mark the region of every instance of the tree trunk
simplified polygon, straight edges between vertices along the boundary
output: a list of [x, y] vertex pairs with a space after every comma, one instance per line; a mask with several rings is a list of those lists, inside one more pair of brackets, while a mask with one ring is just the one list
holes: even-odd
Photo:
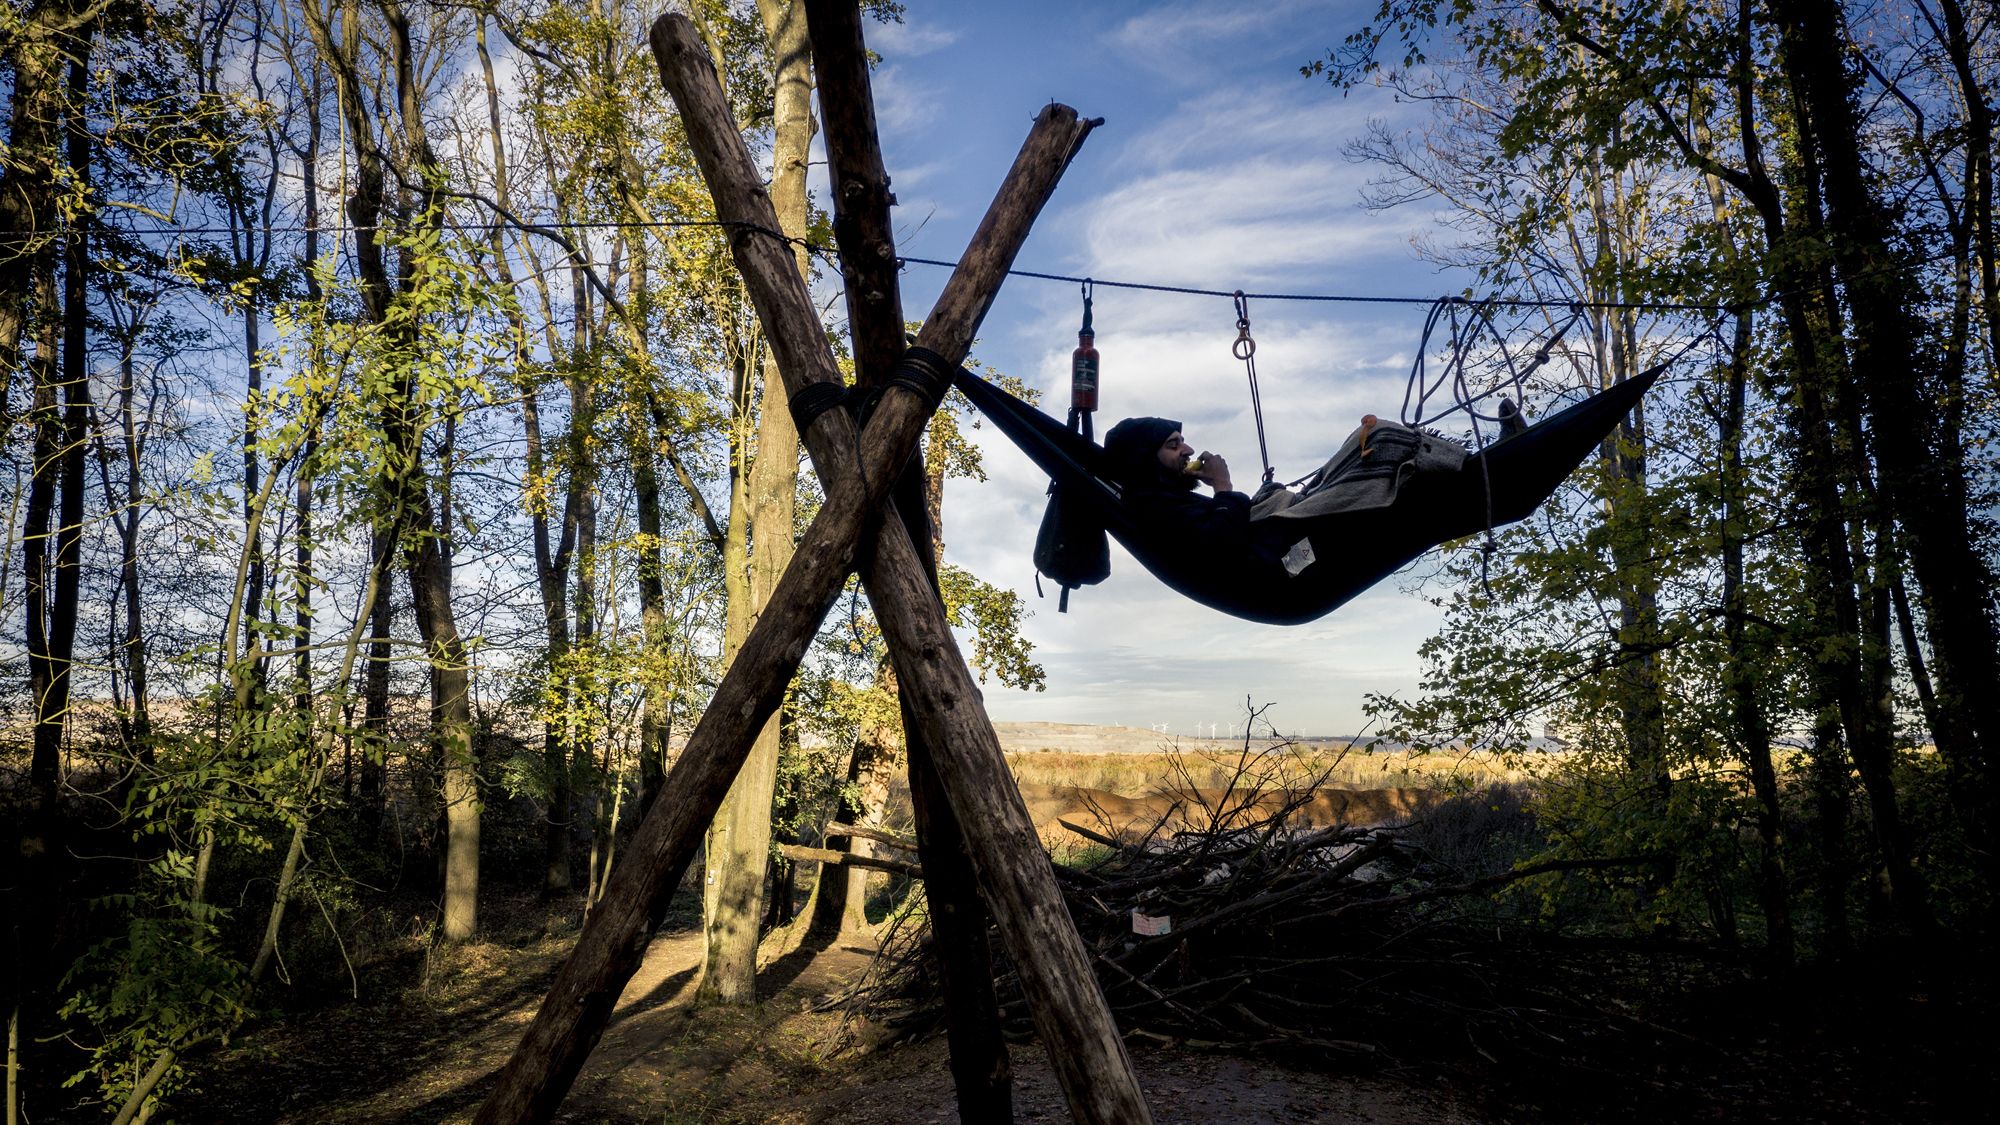
[[136, 404], [136, 372], [132, 354], [133, 342], [127, 341], [121, 357], [119, 399], [121, 450], [126, 474], [122, 502], [124, 513], [119, 523], [121, 584], [123, 600], [123, 661], [129, 689], [130, 743], [136, 760], [142, 767], [153, 764], [146, 641], [139, 556], [144, 508], [144, 498], [140, 440]]
[[242, 312], [242, 332], [247, 374], [241, 434], [241, 452], [243, 476], [242, 511], [245, 526], [253, 529], [244, 549], [249, 565], [243, 608], [243, 653], [261, 673], [262, 664], [257, 655], [267, 643], [259, 636], [265, 580], [262, 537], [254, 528], [251, 507], [262, 486], [262, 467], [257, 449], [258, 431], [257, 416], [263, 391], [263, 369], [258, 302], [253, 299], [245, 302]]
[[[595, 562], [597, 522], [594, 455], [589, 437], [595, 425], [594, 391], [587, 379], [575, 375], [566, 382], [570, 403], [569, 426], [566, 435], [568, 480], [561, 545], [548, 580], [557, 593], [552, 612], [562, 613], [564, 584], [574, 578], [569, 596], [571, 615], [566, 637], [550, 632], [552, 654], [560, 641], [564, 664], [552, 665], [558, 678], [557, 693], [563, 708], [559, 740], [548, 747], [552, 790], [550, 821], [545, 839], [545, 896], [565, 892], [573, 884], [572, 857], [577, 835], [576, 820], [580, 804], [574, 783], [593, 758], [592, 724], [584, 717], [593, 697], [594, 644], [596, 631]], [[572, 344], [578, 358], [589, 351], [591, 334], [586, 318], [579, 315]], [[579, 271], [572, 270], [576, 302], [585, 296]]]
[[[359, 798], [362, 814], [372, 832], [379, 829], [386, 806], [391, 647], [389, 643], [393, 628], [393, 606], [388, 582], [377, 583], [369, 612], [369, 643], [363, 677], [363, 758], [360, 771]], [[378, 527], [372, 531], [370, 569], [385, 566], [394, 549], [384, 528]]]
[[640, 535], [636, 571], [644, 648], [651, 658], [643, 690], [638, 752], [638, 813], [642, 818], [664, 782], [668, 752], [670, 689], [661, 671], [671, 649], [665, 602], [661, 497], [649, 412], [633, 411], [630, 423], [636, 432], [631, 447], [634, 498]]
[[[558, 682], [554, 693], [565, 698], [568, 693], [560, 686], [570, 647], [567, 589], [569, 562], [574, 548], [578, 500], [574, 475], [565, 495], [560, 545], [551, 545], [549, 492], [554, 476], [548, 465], [540, 416], [540, 383], [530, 335], [518, 300], [511, 296], [516, 285], [503, 229], [496, 224], [490, 233], [495, 273], [507, 294], [506, 313], [514, 347], [514, 380], [521, 395], [528, 495], [524, 506], [529, 516], [537, 582], [546, 634], [545, 663]], [[570, 832], [572, 810], [566, 736], [560, 719], [551, 715], [543, 721], [543, 760], [549, 787], [545, 813], [542, 894], [546, 897], [565, 893], [572, 884]], [[486, 38], [486, 17], [475, 20], [475, 45], [487, 100], [489, 142], [492, 154], [496, 202], [512, 210], [510, 167], [505, 146], [498, 87]]]
[[[353, 230], [357, 282], [364, 318], [389, 336], [389, 353], [401, 357], [380, 407], [384, 444], [380, 491], [388, 505], [375, 519], [377, 557], [400, 550], [411, 586], [415, 616], [430, 659], [432, 686], [432, 742], [441, 757], [446, 840], [443, 935], [447, 941], [468, 940], [476, 927], [479, 808], [471, 735], [470, 668], [453, 612], [449, 522], [433, 506], [424, 467], [424, 428], [430, 414], [414, 375], [419, 344], [414, 322], [390, 316], [393, 299], [416, 283], [415, 247], [405, 247], [392, 284], [378, 227], [388, 202], [389, 156], [361, 93], [359, 0], [342, 0], [341, 43], [333, 43], [330, 28], [310, 9], [307, 22], [323, 58], [334, 71], [357, 165], [347, 213]], [[408, 20], [398, 0], [374, 0], [384, 18], [394, 107], [402, 133], [394, 150], [408, 161], [395, 178], [419, 191], [415, 213], [435, 231], [443, 221], [439, 193], [444, 171], [427, 142]], [[424, 533], [406, 544], [403, 533], [414, 527]]]
[[[1614, 568], [1613, 582], [1618, 602], [1615, 689], [1629, 767], [1638, 779], [1663, 798], [1671, 779], [1665, 758], [1664, 702], [1659, 670], [1660, 635], [1657, 570], [1645, 502], [1648, 487], [1647, 438], [1642, 402], [1603, 440], [1601, 455], [1607, 478], [1606, 519]], [[1626, 296], [1618, 290], [1600, 291], [1601, 280], [1622, 277], [1629, 268], [1627, 200], [1616, 169], [1608, 169], [1601, 154], [1593, 154], [1590, 169], [1590, 213], [1595, 250], [1587, 284], [1596, 299], [1618, 303]], [[1635, 310], [1614, 307], [1599, 309], [1593, 316], [1602, 385], [1607, 388], [1637, 375]]]
[[[753, 845], [760, 826], [768, 833], [769, 802], [754, 810], [749, 792], [768, 792], [771, 782], [763, 778], [762, 764], [769, 761], [775, 774], [775, 713], [760, 726], [743, 765], [734, 774], [706, 836], [703, 851], [704, 964], [697, 995], [701, 1002], [749, 1003], [754, 997], [754, 969], [758, 897], [762, 890], [764, 857]], [[740, 353], [735, 358], [735, 414], [731, 422], [730, 496], [727, 535], [722, 551], [725, 614], [723, 650], [725, 666], [733, 669], [754, 622], [750, 562], [750, 492], [752, 356]], [[724, 873], [724, 866], [755, 864], [755, 872]], [[737, 840], [739, 827], [753, 835], [749, 843]], [[734, 889], [733, 901], [724, 902], [724, 889]]]
[[[1723, 572], [1723, 605], [1727, 660], [1722, 679], [1730, 711], [1729, 728], [1738, 753], [1749, 766], [1759, 842], [1757, 893], [1765, 923], [1768, 958], [1780, 973], [1791, 968], [1796, 956], [1796, 937], [1792, 921], [1784, 856], [1783, 816], [1769, 720], [1756, 689], [1773, 652], [1765, 629], [1752, 632], [1744, 574], [1744, 549], [1750, 532], [1749, 487], [1743, 462], [1751, 351], [1754, 346], [1753, 315], [1746, 307], [1736, 310], [1725, 392], [1725, 403], [1718, 434], [1720, 489], [1723, 505], [1719, 535]], [[1738, 295], [1753, 282], [1744, 270], [1735, 228], [1729, 219], [1725, 187], [1713, 173], [1704, 176], [1713, 219], [1725, 232], [1720, 244]], [[1699, 138], [1706, 147], [1707, 134], [1697, 125]]]
[[[61, 27], [71, 14], [66, 5], [49, 4], [22, 13], [5, 46], [12, 87], [6, 163], [0, 174], [0, 411], [12, 400], [11, 391], [25, 366], [32, 384], [32, 464], [22, 536], [25, 632], [33, 726], [29, 776], [31, 805], [8, 842], [19, 859], [18, 876], [0, 895], [10, 933], [6, 1004], [9, 1014], [8, 1094], [11, 1105], [17, 1088], [21, 1041], [32, 1041], [44, 1016], [49, 956], [58, 933], [59, 862], [66, 852], [60, 803], [62, 726], [68, 686], [67, 645], [56, 636], [64, 616], [49, 603], [61, 590], [61, 527], [54, 528], [59, 481], [67, 461], [61, 446], [67, 418], [59, 409], [55, 327], [64, 312], [55, 299], [56, 240], [47, 228], [59, 212], [61, 139], [66, 111], [62, 46], [75, 32]], [[25, 358], [22, 344], [30, 321], [38, 321], [33, 357]]]
[[1817, 155], [1825, 194], [1827, 240], [1853, 317], [1852, 367], [1867, 410], [1869, 435], [1883, 495], [1904, 527], [1912, 570], [1919, 583], [1934, 655], [1931, 668], [1941, 718], [1955, 732], [1939, 742], [1963, 747], [1959, 760], [1950, 762], [1955, 800], [1969, 843], [1991, 882], [2000, 883], [1990, 757], [2000, 731], [2000, 641], [1994, 618], [1994, 573], [1973, 539], [1965, 449], [1951, 422], [1964, 408], [1965, 386], [1939, 383], [1935, 357], [1920, 347], [1921, 334], [1912, 311], [1919, 304], [1916, 281], [1893, 247], [1894, 234], [1885, 204], [1871, 183], [1860, 146], [1861, 125], [1845, 60], [1840, 9], [1804, 0], [1779, 0], [1771, 10], [1780, 31], [1779, 58]]
[[[20, 238], [0, 264], [0, 330], [9, 380], [24, 365], [32, 382], [33, 453], [22, 538], [30, 702], [34, 714], [29, 782], [39, 811], [46, 816], [56, 808], [61, 774], [61, 741], [69, 672], [59, 633], [60, 540], [64, 529], [57, 519], [58, 496], [65, 468], [61, 362], [57, 351], [63, 309], [57, 297], [55, 237], [42, 233], [41, 219], [56, 210], [56, 175], [63, 110], [62, 57], [50, 42], [16, 49], [14, 104], [7, 179], [1, 192], [8, 236]], [[31, 318], [37, 324], [33, 352], [22, 364], [22, 335]]]
[[[836, 819], [846, 824], [877, 826], [887, 802], [891, 772], [901, 753], [900, 722], [870, 721], [861, 728], [848, 762], [845, 788]], [[809, 933], [828, 938], [866, 930], [867, 871], [841, 863], [822, 864], [813, 893]], [[896, 700], [899, 696], [892, 663], [885, 657], [878, 666], [875, 689], [887, 699]], [[849, 853], [855, 849], [855, 841], [848, 837], [832, 850]]]
[[1821, 939], [1821, 955], [1839, 959], [1852, 950], [1853, 942], [1847, 902], [1853, 867], [1849, 834], [1852, 788], [1850, 766], [1842, 744], [1837, 705], [1819, 692], [1816, 701], [1810, 762], [1810, 780], [1815, 810]]
[[1801, 297], [1791, 296], [1784, 301], [1796, 372], [1792, 389], [1791, 428], [1799, 442], [1793, 486], [1803, 504], [1807, 599], [1815, 607], [1805, 633], [1821, 689], [1836, 704], [1846, 736], [1846, 746], [1863, 780], [1894, 896], [1913, 930], [1929, 930], [1928, 893], [1911, 860], [1898, 806], [1892, 773], [1893, 732], [1862, 661], [1864, 641], [1858, 581], [1837, 483], [1837, 459], [1822, 381], [1837, 361], [1819, 355], [1819, 335]]
[[1782, 971], [1791, 967], [1796, 951], [1783, 856], [1783, 814], [1772, 750], [1772, 732], [1756, 690], [1770, 657], [1770, 646], [1760, 638], [1752, 640], [1744, 579], [1744, 544], [1748, 529], [1747, 498], [1749, 493], [1742, 463], [1748, 368], [1752, 336], [1749, 313], [1738, 313], [1728, 374], [1724, 417], [1720, 435], [1723, 511], [1721, 543], [1727, 664], [1722, 675], [1737, 752], [1749, 766], [1759, 840], [1758, 897], [1765, 921], [1767, 954], [1774, 968]]
[[[1860, 462], [1840, 453], [1837, 407], [1840, 396], [1854, 394], [1838, 334], [1829, 330], [1828, 295], [1808, 247], [1819, 231], [1813, 132], [1801, 121], [1795, 140], [1800, 168], [1790, 204], [1765, 175], [1755, 134], [1742, 135], [1749, 173], [1739, 185], [1759, 212], [1770, 260], [1779, 264], [1777, 282], [1790, 352], [1786, 384], [1776, 389], [1794, 445], [1790, 489], [1798, 503], [1807, 622], [1801, 631], [1817, 693], [1837, 710], [1849, 753], [1863, 776], [1895, 898], [1912, 930], [1925, 931], [1931, 926], [1927, 890], [1910, 860], [1891, 776], [1893, 733], [1882, 697], [1870, 692], [1856, 562], [1843, 486], [1858, 492], [1863, 483], [1849, 478]], [[1748, 106], [1750, 90], [1739, 84], [1738, 97]]]
[[[755, 1000], [756, 952], [771, 843], [772, 800], [781, 745], [776, 721], [766, 724], [720, 812], [709, 838], [706, 954], [698, 997], [706, 1002], [749, 1003]], [[747, 489], [748, 521], [748, 611], [743, 623], [760, 612], [792, 558], [799, 447], [775, 358], [767, 351], [762, 373], [763, 392]], [[782, 231], [790, 238], [802, 238], [808, 221], [805, 176], [813, 125], [811, 111], [812, 74], [803, 9], [797, 0], [758, 0], [772, 64], [774, 85], [773, 174], [768, 194]], [[795, 252], [801, 273], [808, 268], [802, 249]]]
[[[1959, 85], [1959, 103], [1962, 107], [1966, 166], [1963, 176], [1965, 218], [1980, 276], [1981, 305], [1988, 357], [2000, 363], [2000, 241], [1996, 240], [1995, 203], [1995, 143], [1993, 71], [1980, 75], [1975, 39], [1961, 0], [1939, 0], [1938, 6], [1944, 25], [1940, 38], [1948, 62]], [[1989, 37], [1992, 31], [1990, 16], [1986, 26]]]
[[[660, 442], [652, 424], [653, 388], [648, 384], [637, 391], [640, 400], [627, 413], [630, 435], [628, 445], [639, 534], [635, 574], [640, 610], [642, 647], [645, 654], [637, 757], [637, 811], [642, 817], [665, 778], [671, 694], [663, 670], [673, 649], [666, 609], [662, 508], [657, 463]], [[651, 285], [644, 239], [636, 240], [632, 257], [631, 293], [650, 298]], [[642, 354], [649, 351], [644, 321], [631, 326]], [[626, 206], [627, 220], [644, 221], [641, 208]]]
[[[433, 739], [442, 764], [442, 788], [447, 836], [446, 841], [442, 936], [448, 942], [468, 941], [476, 934], [479, 869], [480, 807], [472, 733], [469, 656], [459, 634], [451, 604], [451, 563], [441, 533], [425, 537], [404, 552], [413, 596], [415, 616], [429, 654], [433, 684]], [[427, 505], [419, 508], [420, 526], [435, 527]]]
[[[296, 596], [294, 625], [297, 631], [296, 684], [295, 706], [300, 713], [311, 715], [313, 706], [312, 668], [314, 540], [314, 492], [320, 428], [315, 424], [308, 433], [296, 480], [297, 529], [294, 555]], [[319, 68], [316, 59], [312, 65], [307, 144], [301, 156], [305, 230], [304, 242], [304, 282], [308, 302], [315, 307], [324, 307], [324, 294], [317, 267], [320, 253], [320, 212], [317, 174], [322, 128], [320, 113], [323, 103]], [[313, 371], [325, 370], [325, 355], [316, 333], [308, 360]], [[343, 770], [346, 793], [352, 797], [352, 768]], [[341, 684], [336, 690], [345, 693], [349, 685]]]

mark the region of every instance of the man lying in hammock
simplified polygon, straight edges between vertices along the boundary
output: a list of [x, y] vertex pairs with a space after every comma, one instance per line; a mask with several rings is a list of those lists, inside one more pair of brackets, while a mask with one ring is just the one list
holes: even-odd
[[[1455, 472], [1464, 464], [1466, 449], [1455, 442], [1367, 415], [1330, 460], [1300, 482], [1296, 493], [1276, 483], [1265, 483], [1253, 497], [1234, 490], [1225, 458], [1186, 444], [1178, 420], [1150, 417], [1127, 418], [1107, 431], [1103, 447], [1128, 503], [1152, 527], [1183, 529], [1189, 536], [1234, 538], [1246, 523], [1280, 515], [1293, 519], [1335, 511], [1388, 506], [1402, 483], [1417, 472]], [[1502, 401], [1502, 436], [1510, 436], [1524, 427], [1511, 402]], [[1194, 489], [1208, 483], [1215, 495], [1204, 498]]]
[[[1252, 503], [1247, 495], [1234, 491], [1226, 458], [1208, 451], [1198, 454], [1185, 442], [1179, 421], [1153, 417], [1134, 417], [1118, 422], [1105, 435], [1104, 448], [1127, 503], [1148, 522], [1178, 525], [1194, 536], [1240, 536]], [[1195, 491], [1200, 484], [1210, 485], [1215, 495], [1206, 498]]]

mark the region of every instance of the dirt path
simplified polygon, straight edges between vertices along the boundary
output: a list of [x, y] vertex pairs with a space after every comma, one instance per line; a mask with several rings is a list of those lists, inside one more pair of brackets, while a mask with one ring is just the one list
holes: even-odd
[[[757, 1009], [695, 1008], [689, 1003], [702, 954], [697, 930], [658, 936], [557, 1119], [566, 1122], [770, 1123], [774, 1125], [898, 1125], [957, 1120], [941, 1038], [862, 1055], [832, 1056], [838, 1016], [810, 1011], [816, 999], [836, 992], [865, 968], [873, 949], [849, 943], [779, 958], [764, 969], [765, 1001]], [[462, 951], [407, 998], [352, 1004], [272, 1024], [240, 1041], [205, 1069], [204, 1093], [183, 1104], [177, 1119], [294, 1122], [455, 1122], [468, 1120], [535, 1010], [567, 943], [566, 938], [546, 938], [513, 947], [488, 943]], [[1334, 1077], [1197, 1051], [1139, 1047], [1134, 1060], [1160, 1125], [1268, 1122], [1470, 1123], [1478, 1118], [1441, 1094], [1374, 1077]], [[1063, 1098], [1038, 1047], [1014, 1047], [1017, 1121], [1067, 1121]]]
[[[1229, 1056], [1166, 1048], [1142, 1048], [1134, 1052], [1134, 1063], [1158, 1125], [1216, 1125], [1220, 1123], [1373, 1123], [1377, 1125], [1469, 1125], [1482, 1119], [1448, 1097], [1375, 1078], [1315, 1074]], [[888, 1052], [856, 1082], [794, 1116], [768, 1118], [774, 1121], [823, 1122], [832, 1125], [916, 1125], [958, 1121], [942, 1041], [934, 1040]], [[1014, 1047], [1015, 1115], [1018, 1122], [1063, 1122], [1071, 1119], [1046, 1057], [1033, 1044]]]

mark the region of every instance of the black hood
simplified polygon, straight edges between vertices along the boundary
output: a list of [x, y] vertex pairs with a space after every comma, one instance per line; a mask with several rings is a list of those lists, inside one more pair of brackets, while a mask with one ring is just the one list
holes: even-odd
[[1162, 488], [1193, 488], [1198, 482], [1190, 475], [1169, 471], [1158, 459], [1158, 450], [1171, 435], [1183, 428], [1178, 420], [1153, 417], [1126, 418], [1110, 428], [1104, 439], [1104, 451], [1119, 482], [1128, 486]]

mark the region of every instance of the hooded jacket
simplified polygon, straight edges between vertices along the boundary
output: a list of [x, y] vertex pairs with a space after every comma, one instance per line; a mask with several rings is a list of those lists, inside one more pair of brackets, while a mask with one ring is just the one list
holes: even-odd
[[1276, 559], [1250, 528], [1250, 497], [1238, 491], [1220, 491], [1210, 497], [1195, 491], [1200, 482], [1193, 475], [1168, 469], [1158, 459], [1159, 447], [1182, 426], [1178, 420], [1150, 417], [1127, 418], [1113, 426], [1105, 436], [1104, 449], [1126, 506], [1143, 533], [1159, 547], [1175, 568], [1192, 578], [1252, 581], [1261, 576], [1268, 577]]

